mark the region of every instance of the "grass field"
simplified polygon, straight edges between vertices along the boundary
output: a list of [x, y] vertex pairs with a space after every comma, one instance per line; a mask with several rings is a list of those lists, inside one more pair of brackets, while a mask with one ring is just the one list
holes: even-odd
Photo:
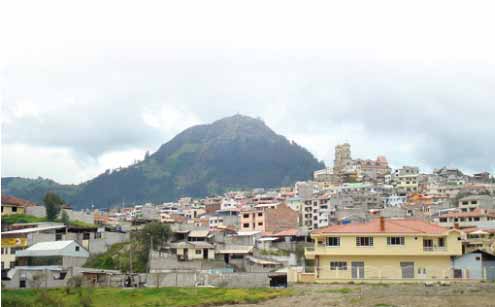
[[51, 307], [71, 307], [80, 306], [105, 307], [109, 306], [113, 307], [122, 306], [127, 307], [150, 306], [208, 306], [224, 304], [251, 303], [255, 303], [281, 296], [287, 296], [291, 295], [291, 290], [279, 290], [267, 288], [259, 289], [238, 289], [216, 288], [157, 288], [135, 289], [95, 288], [97, 289], [72, 289], [69, 295], [62, 289], [36, 290], [3, 290], [1, 300], [4, 307], [14, 306], [17, 307], [25, 307], [29, 306], [38, 307]]

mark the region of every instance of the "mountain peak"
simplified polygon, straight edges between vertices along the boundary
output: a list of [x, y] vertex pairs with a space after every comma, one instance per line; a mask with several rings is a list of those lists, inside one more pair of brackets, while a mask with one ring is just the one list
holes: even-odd
[[[94, 203], [95, 207], [111, 207], [123, 202], [130, 203], [173, 201], [183, 196], [200, 197], [222, 193], [230, 189], [269, 188], [293, 184], [294, 182], [311, 178], [313, 171], [325, 167], [306, 150], [274, 132], [260, 119], [238, 114], [214, 122], [188, 128], [160, 147], [157, 151], [141, 162], [116, 172], [106, 172], [78, 186], [72, 187], [71, 193], [66, 193], [67, 200], [76, 207], [82, 208]], [[23, 193], [16, 193], [25, 198], [30, 199], [30, 192], [34, 187], [22, 186]], [[48, 188], [44, 186], [36, 185], [37, 195], [42, 195]], [[11, 192], [12, 189], [5, 189], [2, 184], [2, 192]]]

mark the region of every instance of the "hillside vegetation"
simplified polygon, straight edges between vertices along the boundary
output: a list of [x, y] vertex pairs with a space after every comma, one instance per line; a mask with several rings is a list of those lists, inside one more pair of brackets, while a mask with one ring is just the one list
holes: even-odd
[[158, 306], [206, 306], [235, 303], [254, 303], [285, 295], [290, 295], [290, 290], [260, 289], [235, 289], [213, 288], [151, 288], [131, 289], [109, 288], [87, 288], [71, 290], [69, 294], [63, 289], [35, 290], [30, 289], [20, 290], [2, 290], [2, 306], [7, 307], [46, 307], [51, 306], [64, 307], [85, 306], [100, 307], [117, 306], [121, 307]]
[[185, 130], [140, 162], [125, 168], [110, 170], [80, 185], [60, 185], [50, 180], [42, 179], [2, 178], [2, 193], [10, 194], [38, 202], [48, 190], [52, 190], [74, 207], [83, 208], [93, 205], [98, 208], [115, 206], [124, 203], [132, 203], [173, 201], [183, 196], [200, 197], [222, 193], [228, 190], [238, 189], [267, 188], [290, 185], [297, 181], [311, 178], [313, 171], [323, 168], [324, 164], [318, 161], [307, 150], [273, 131], [261, 120], [239, 115], [235, 115], [215, 122], [211, 124], [195, 126]]

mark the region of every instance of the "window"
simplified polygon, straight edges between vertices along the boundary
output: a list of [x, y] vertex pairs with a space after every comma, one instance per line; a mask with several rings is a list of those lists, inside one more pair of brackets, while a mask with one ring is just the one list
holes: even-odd
[[387, 237], [387, 244], [389, 245], [396, 246], [403, 245], [405, 244], [405, 240], [404, 237]]
[[263, 224], [264, 223], [260, 222], [259, 221], [258, 226], [263, 226]]
[[1, 248], [1, 253], [3, 256], [4, 252], [4, 248]]
[[202, 254], [202, 250], [196, 250], [195, 253], [197, 255], [201, 255]]
[[62, 240], [62, 234], [56, 234], [56, 236], [55, 240], [58, 241]]
[[243, 228], [249, 228], [249, 223], [244, 223], [243, 226]]
[[347, 270], [347, 262], [333, 261], [331, 262], [330, 263], [330, 270]]
[[243, 218], [249, 218], [249, 214], [243, 214]]
[[439, 238], [438, 241], [438, 246], [441, 247], [445, 247], [445, 239], [443, 238]]
[[423, 246], [425, 250], [432, 250], [433, 248], [433, 240], [431, 239], [423, 239]]
[[373, 237], [356, 237], [356, 246], [373, 246]]
[[75, 250], [77, 253], [80, 249], [80, 247], [79, 246], [75, 246]]
[[99, 239], [102, 238], [102, 232], [96, 232], [95, 235], [95, 239]]
[[17, 212], [17, 207], [12, 207], [12, 212]]
[[340, 237], [329, 237], [327, 238], [326, 239], [326, 246], [340, 246]]
[[86, 232], [84, 233], [83, 234], [83, 240], [89, 240], [90, 238], [90, 233]]
[[262, 211], [261, 213], [260, 211], [258, 214], [258, 217], [262, 217], [263, 215]]

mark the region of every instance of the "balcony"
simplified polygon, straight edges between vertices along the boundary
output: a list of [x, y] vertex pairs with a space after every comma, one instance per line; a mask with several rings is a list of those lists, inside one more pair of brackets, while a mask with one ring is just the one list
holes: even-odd
[[305, 252], [304, 254], [306, 259], [314, 259], [315, 253], [315, 248], [313, 247], [305, 247]]
[[327, 246], [319, 245], [316, 247], [309, 247], [305, 248], [305, 257], [308, 259], [313, 259], [317, 256], [365, 256], [363, 255], [372, 256], [406, 256], [423, 255], [427, 254], [432, 255], [456, 255], [460, 254], [460, 251], [449, 251], [446, 246], [441, 247], [435, 246], [430, 247], [430, 246], [425, 247], [419, 246], [416, 248], [406, 248], [402, 246], [398, 247], [392, 246], [368, 246], [364, 247], [348, 246], [345, 247], [341, 246]]
[[428, 252], [445, 252], [447, 251], [447, 247], [445, 246], [423, 246], [423, 251]]

